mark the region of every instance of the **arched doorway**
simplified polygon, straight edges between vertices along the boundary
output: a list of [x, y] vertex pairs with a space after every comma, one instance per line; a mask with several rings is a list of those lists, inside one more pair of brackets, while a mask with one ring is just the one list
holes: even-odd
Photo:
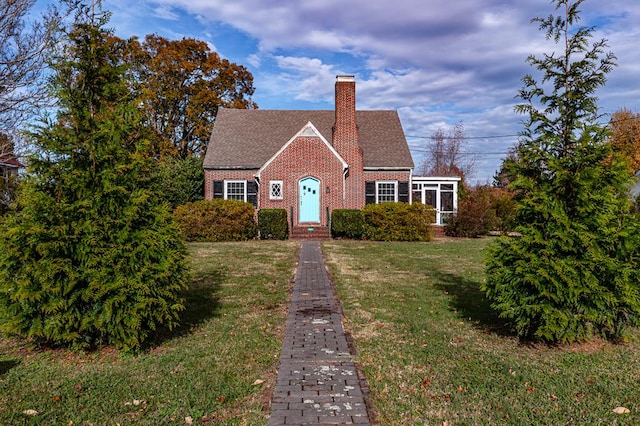
[[312, 177], [307, 177], [299, 180], [299, 223], [320, 223], [320, 181]]

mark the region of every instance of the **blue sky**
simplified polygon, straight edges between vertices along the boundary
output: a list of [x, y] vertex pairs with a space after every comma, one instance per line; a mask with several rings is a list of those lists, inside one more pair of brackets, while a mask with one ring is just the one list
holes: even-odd
[[[524, 117], [515, 113], [516, 96], [523, 76], [534, 71], [525, 62], [527, 55], [549, 53], [560, 48], [549, 43], [530, 20], [554, 12], [552, 3], [543, 0], [311, 0], [103, 0], [103, 8], [112, 12], [111, 26], [120, 37], [155, 33], [170, 39], [189, 37], [205, 41], [222, 56], [247, 67], [254, 77], [255, 100], [261, 109], [332, 109], [335, 75], [355, 74], [357, 83], [357, 108], [362, 109], [396, 109], [399, 113], [416, 165], [422, 162], [428, 138], [438, 129], [462, 123], [469, 140], [465, 150], [477, 154], [477, 170], [472, 180], [481, 183], [489, 182], [509, 147], [514, 145]], [[597, 26], [594, 40], [607, 37], [610, 48], [617, 56], [619, 66], [610, 74], [607, 86], [598, 93], [602, 113], [611, 113], [623, 107], [637, 112], [640, 95], [640, 56], [636, 47], [640, 36], [640, 2], [628, 0], [585, 0], [581, 24]]]

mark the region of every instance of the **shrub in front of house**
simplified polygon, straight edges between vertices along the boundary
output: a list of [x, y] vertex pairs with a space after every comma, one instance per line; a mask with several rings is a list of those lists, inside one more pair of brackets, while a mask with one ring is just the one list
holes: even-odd
[[174, 219], [178, 226], [185, 241], [213, 242], [226, 241], [242, 241], [251, 239], [256, 237], [257, 229], [254, 219], [254, 208], [252, 204], [235, 200], [213, 199], [215, 200], [203, 200], [187, 203], [176, 208], [173, 213]]
[[431, 241], [431, 224], [435, 222], [435, 212], [432, 208], [419, 203], [410, 204], [406, 203], [400, 203], [386, 202], [384, 203], [367, 205], [363, 210], [364, 216], [364, 230], [363, 237], [366, 239], [380, 241]]
[[331, 214], [331, 230], [333, 238], [361, 239], [363, 237], [364, 231], [365, 216], [363, 210], [351, 209], [334, 209]]
[[258, 228], [261, 240], [262, 239], [284, 240], [288, 238], [288, 228], [287, 213], [285, 209], [271, 208], [273, 209], [260, 209], [258, 212]]
[[498, 231], [507, 232], [513, 230], [516, 207], [513, 198], [513, 193], [500, 188], [485, 185], [469, 189], [460, 200], [456, 216], [448, 218], [445, 229], [446, 235], [457, 237], [469, 237], [473, 238], [488, 234], [491, 231]]
[[514, 198], [514, 193], [500, 188], [493, 188], [493, 192], [491, 204], [496, 213], [498, 220], [497, 228], [499, 231], [506, 232], [513, 231], [515, 226], [516, 206]]

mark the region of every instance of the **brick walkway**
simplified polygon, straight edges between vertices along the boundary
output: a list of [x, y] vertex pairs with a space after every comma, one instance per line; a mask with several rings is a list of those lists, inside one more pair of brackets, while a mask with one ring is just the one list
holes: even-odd
[[361, 385], [349, 348], [342, 323], [342, 310], [326, 270], [319, 243], [315, 241], [303, 242], [288, 315], [279, 369], [272, 397], [271, 410], [268, 425], [342, 424], [361, 425], [370, 425], [363, 390], [367, 391], [366, 386]]

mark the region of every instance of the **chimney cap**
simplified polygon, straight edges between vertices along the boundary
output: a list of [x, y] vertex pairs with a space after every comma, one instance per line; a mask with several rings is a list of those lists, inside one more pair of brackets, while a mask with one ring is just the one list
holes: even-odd
[[336, 82], [355, 82], [355, 76], [353, 75], [340, 75], [336, 76]]

